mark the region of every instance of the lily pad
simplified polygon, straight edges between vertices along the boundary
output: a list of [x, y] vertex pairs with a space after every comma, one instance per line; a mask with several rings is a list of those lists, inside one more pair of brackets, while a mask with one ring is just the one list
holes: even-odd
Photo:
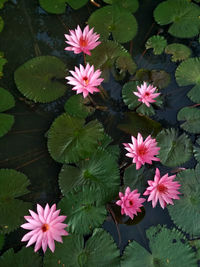
[[86, 4], [87, 4], [88, 0], [66, 0], [67, 3], [74, 9], [78, 9], [82, 7]]
[[0, 113], [0, 137], [4, 136], [12, 127], [14, 123], [14, 116], [12, 115]]
[[85, 119], [86, 117], [90, 115], [94, 112], [94, 108], [90, 106], [85, 105], [87, 100], [82, 97], [83, 96], [79, 94], [77, 95], [71, 96], [67, 101], [64, 106], [65, 111], [70, 115], [76, 117]]
[[199, 103], [200, 105], [200, 84], [195, 85], [190, 91], [189, 91], [187, 95], [191, 100], [192, 101], [196, 103]]
[[160, 148], [159, 154], [159, 158], [160, 158], [162, 164], [170, 167], [174, 167], [179, 166], [187, 161], [191, 158], [192, 154], [192, 145], [191, 141], [187, 135], [183, 134], [179, 136], [177, 131], [174, 129], [167, 129], [162, 131], [157, 135], [156, 139]]
[[15, 102], [14, 98], [9, 91], [6, 90], [0, 87], [0, 112], [3, 112], [8, 110], [15, 106]]
[[161, 89], [166, 88], [169, 84], [171, 80], [170, 74], [163, 70], [151, 70], [150, 75], [150, 79], [153, 83], [153, 85]]
[[62, 264], [68, 267], [89, 267], [100, 266], [99, 263], [102, 266], [119, 267], [119, 251], [111, 236], [107, 232], [102, 229], [95, 229], [92, 236], [85, 242], [81, 235], [70, 235], [63, 238], [63, 244], [58, 243], [54, 254], [48, 251], [45, 253], [44, 262], [44, 267], [54, 267], [58, 264]]
[[192, 52], [190, 48], [185, 45], [178, 43], [175, 43], [167, 45], [165, 49], [165, 53], [172, 55], [171, 60], [174, 62], [185, 60], [190, 57]]
[[19, 252], [15, 253], [13, 249], [10, 249], [8, 250], [1, 256], [0, 261], [0, 266], [4, 266], [27, 267], [42, 267], [42, 257], [35, 253], [34, 252], [32, 248], [22, 248]]
[[155, 55], [159, 55], [162, 54], [164, 50], [167, 45], [167, 43], [166, 39], [162, 36], [158, 35], [153, 35], [155, 36], [150, 37], [147, 41], [145, 45], [146, 49], [150, 49], [153, 48], [153, 52]]
[[138, 91], [137, 88], [137, 84], [138, 86], [137, 82], [133, 81], [130, 81], [132, 82], [129, 82], [125, 84], [124, 85], [122, 89], [122, 97], [124, 102], [128, 107], [130, 110], [134, 109], [138, 106], [139, 106], [141, 102], [138, 101], [138, 97], [132, 92], [136, 92]]
[[94, 152], [98, 145], [98, 141], [103, 138], [103, 128], [101, 124], [96, 120], [91, 121], [86, 124], [84, 119], [76, 118], [65, 113], [56, 118], [51, 126], [48, 135], [48, 148], [51, 155], [53, 159], [59, 162], [64, 163], [69, 163], [76, 162], [82, 159], [88, 158]]
[[78, 186], [83, 186], [81, 185], [87, 184], [94, 187], [99, 198], [106, 201], [111, 200], [117, 193], [119, 189], [120, 179], [119, 174], [118, 165], [114, 158], [104, 150], [100, 150], [94, 154], [91, 158], [81, 162], [77, 164], [77, 167], [72, 166], [68, 165], [64, 165], [59, 175], [59, 183], [62, 193], [65, 195], [70, 191]]
[[132, 75], [136, 72], [137, 66], [130, 55], [130, 54], [127, 53], [127, 55], [122, 55], [117, 58], [116, 62], [116, 66], [119, 70], [120, 68], [120, 73], [126, 73], [126, 71], [130, 72], [128, 73]]
[[61, 60], [56, 57], [52, 56], [40, 56], [32, 59], [28, 61], [21, 66], [15, 71], [14, 76], [15, 82], [18, 89], [24, 96], [33, 101], [38, 102], [45, 103], [53, 101], [60, 97], [64, 95], [66, 90], [66, 86], [60, 82], [60, 79], [64, 79], [66, 72], [66, 66]]
[[105, 207], [102, 203], [100, 198], [96, 194], [96, 188], [89, 186], [84, 186], [76, 190], [71, 191], [61, 200], [58, 207], [62, 210], [63, 214], [67, 214], [67, 221], [70, 232], [75, 233], [81, 234], [85, 235], [90, 233], [94, 228], [100, 226], [106, 218], [107, 213]]
[[30, 208], [30, 204], [17, 199], [16, 198], [24, 195], [28, 193], [27, 187], [30, 183], [25, 175], [17, 171], [10, 169], [0, 169], [0, 185], [1, 183], [0, 192], [0, 214], [1, 212], [0, 221], [0, 233], [8, 233], [12, 231], [18, 227], [23, 221], [23, 217], [27, 212], [28, 208]]
[[173, 206], [171, 205], [167, 207], [170, 215], [175, 224], [184, 231], [188, 233], [192, 237], [200, 237], [200, 187], [199, 174], [198, 170], [189, 169], [179, 173], [177, 176], [178, 180], [180, 181], [181, 187], [180, 189], [182, 194], [179, 200], [175, 200]]
[[40, 5], [43, 9], [49, 13], [56, 14], [60, 14], [65, 13], [66, 5], [66, 0], [50, 0], [52, 1], [46, 0], [39, 0]]
[[156, 8], [154, 11], [154, 17], [157, 23], [161, 25], [173, 24], [169, 27], [169, 28], [168, 32], [172, 35], [176, 37], [183, 38], [190, 38], [195, 36], [199, 34], [200, 26], [200, 20], [199, 18], [200, 14], [200, 10], [199, 6], [189, 1], [185, 0], [169, 0], [167, 1], [161, 2]]
[[193, 153], [194, 151], [194, 156], [197, 161], [200, 162], [200, 138], [199, 137], [196, 141], [196, 142], [199, 146], [197, 147], [198, 146], [194, 146]]
[[131, 12], [132, 13], [136, 12], [139, 6], [138, 0], [126, 0], [120, 1], [122, 0], [103, 0], [105, 3], [118, 5], [120, 9], [121, 8], [124, 8]]
[[200, 109], [197, 108], [185, 107], [178, 112], [177, 119], [180, 121], [184, 121], [180, 126], [186, 131], [192, 133], [196, 133], [196, 134], [200, 133], [200, 122], [199, 124], [200, 118]]
[[138, 28], [137, 22], [135, 18], [128, 10], [122, 9], [118, 7], [115, 5], [107, 6], [99, 9], [94, 12], [93, 12], [88, 21], [88, 24], [92, 27], [94, 27], [96, 32], [100, 34], [102, 38], [106, 38], [106, 39], [110, 36], [111, 32], [112, 34], [113, 39], [121, 43], [124, 43], [129, 41], [134, 38], [137, 32], [137, 28]]
[[137, 113], [140, 114], [147, 116], [153, 116], [155, 113], [155, 111], [152, 105], [149, 106], [151, 107], [147, 107], [145, 104], [141, 104], [136, 110]]
[[150, 253], [144, 248], [135, 241], [131, 242], [126, 248], [123, 255], [122, 259], [121, 266], [126, 267], [130, 267], [134, 265], [140, 267], [138, 266], [153, 267], [157, 266], [182, 267], [186, 267], [190, 266], [193, 267], [197, 267], [197, 260], [195, 257], [195, 253], [189, 245], [185, 237], [182, 233], [175, 229], [170, 230], [165, 227], [158, 226], [156, 227], [150, 227], [146, 232], [147, 236], [149, 240]]

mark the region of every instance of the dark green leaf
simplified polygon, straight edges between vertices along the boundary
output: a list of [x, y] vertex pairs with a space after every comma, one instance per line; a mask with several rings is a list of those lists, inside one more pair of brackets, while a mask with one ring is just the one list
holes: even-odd
[[78, 9], [84, 6], [88, 1], [89, 0], [66, 0], [67, 3], [74, 9]]
[[138, 101], [138, 97], [132, 92], [136, 92], [138, 91], [137, 88], [137, 82], [133, 81], [132, 81], [130, 82], [129, 82], [125, 84], [124, 85], [122, 89], [122, 97], [124, 102], [128, 107], [130, 109], [135, 109], [141, 102]]
[[192, 52], [190, 48], [185, 45], [178, 43], [172, 43], [174, 44], [169, 44], [165, 49], [165, 53], [172, 55], [171, 60], [174, 62], [185, 60], [190, 57], [190, 56]]
[[8, 62], [7, 61], [4, 57], [3, 53], [1, 51], [0, 53], [0, 79], [3, 75], [3, 69], [4, 65]]
[[0, 112], [6, 111], [10, 109], [15, 106], [15, 101], [13, 96], [12, 96], [10, 92], [0, 87]]
[[0, 251], [3, 247], [4, 243], [4, 235], [0, 234]]
[[0, 137], [4, 136], [12, 127], [14, 123], [14, 116], [12, 115], [0, 113]]
[[200, 122], [199, 124], [200, 118], [200, 109], [187, 107], [183, 107], [178, 113], [177, 118], [180, 121], [185, 121], [181, 124], [181, 128], [182, 128], [188, 132], [193, 133], [200, 133]]
[[163, 70], [152, 70], [150, 74], [150, 78], [153, 83], [153, 85], [161, 89], [167, 87], [169, 84], [171, 80], [170, 74]]
[[199, 103], [200, 105], [200, 84], [198, 84], [192, 88], [188, 93], [187, 95], [191, 100], [192, 101], [196, 103]]
[[65, 13], [66, 5], [66, 1], [68, 0], [50, 0], [52, 1], [46, 0], [39, 0], [40, 5], [43, 9], [49, 13], [58, 14], [60, 14]]
[[124, 8], [133, 13], [136, 12], [139, 6], [138, 0], [122, 0], [124, 1], [118, 0], [103, 0], [105, 3], [118, 5], [120, 9], [121, 8]]
[[159, 55], [163, 53], [164, 50], [167, 45], [167, 43], [166, 39], [162, 36], [158, 35], [153, 35], [155, 36], [150, 37], [147, 41], [145, 45], [147, 50], [148, 49], [153, 48], [153, 52], [155, 55]]

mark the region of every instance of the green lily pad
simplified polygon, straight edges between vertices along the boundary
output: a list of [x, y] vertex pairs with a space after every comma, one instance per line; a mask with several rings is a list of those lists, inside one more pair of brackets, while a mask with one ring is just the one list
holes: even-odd
[[122, 97], [124, 102], [128, 107], [130, 110], [134, 109], [138, 106], [139, 106], [141, 102], [138, 101], [138, 97], [132, 92], [136, 92], [138, 91], [137, 88], [137, 84], [138, 86], [137, 82], [133, 81], [130, 82], [126, 83], [125, 83], [122, 89]]
[[56, 57], [52, 56], [40, 56], [32, 59], [28, 61], [21, 66], [15, 71], [14, 76], [15, 82], [18, 89], [24, 96], [33, 101], [38, 102], [45, 103], [53, 101], [60, 97], [64, 95], [66, 90], [66, 86], [58, 80], [64, 79], [66, 72], [66, 66], [61, 60]]
[[185, 60], [190, 57], [192, 52], [190, 48], [185, 45], [178, 43], [175, 43], [167, 45], [165, 49], [165, 53], [172, 55], [171, 60], [174, 62]]
[[0, 53], [0, 78], [3, 77], [3, 69], [4, 65], [8, 62], [7, 61], [4, 57], [4, 55], [1, 51]]
[[62, 265], [69, 267], [86, 267], [102, 266], [119, 267], [119, 251], [116, 246], [111, 236], [107, 232], [102, 229], [95, 229], [92, 236], [87, 240], [84, 247], [84, 238], [80, 235], [70, 235], [63, 238], [63, 244], [58, 243], [54, 254], [48, 251], [45, 253], [44, 262], [44, 267], [54, 267], [58, 264]]
[[161, 89], [162, 89], [168, 86], [171, 80], [170, 74], [163, 70], [151, 70], [150, 75], [150, 79], [153, 83], [153, 85]]
[[85, 119], [86, 117], [90, 115], [94, 112], [94, 108], [90, 106], [85, 105], [87, 100], [82, 97], [83, 96], [79, 94], [77, 95], [71, 96], [67, 101], [64, 106], [65, 111], [71, 116], [72, 116]]
[[10, 249], [8, 250], [1, 256], [0, 261], [0, 266], [4, 266], [27, 267], [42, 267], [42, 257], [35, 253], [34, 252], [32, 248], [22, 248], [19, 252], [15, 253], [13, 249]]
[[0, 137], [4, 136], [12, 127], [14, 123], [14, 116], [12, 115], [0, 113]]
[[122, 55], [117, 58], [116, 62], [116, 66], [119, 70], [120, 68], [120, 73], [126, 73], [126, 71], [130, 72], [128, 73], [132, 75], [136, 72], [137, 66], [130, 55], [131, 54], [126, 54], [128, 55]]
[[196, 108], [184, 107], [178, 112], [177, 119], [180, 121], [184, 121], [180, 126], [186, 131], [192, 133], [196, 133], [196, 134], [200, 133], [200, 122], [199, 124], [200, 118], [200, 109]]
[[124, 114], [125, 116], [124, 120], [123, 118], [123, 123], [119, 124], [117, 127], [121, 130], [125, 132], [134, 136], [138, 136], [137, 135], [139, 131], [141, 133], [143, 137], [147, 137], [149, 135], [156, 136], [161, 130], [162, 129], [161, 124], [145, 116], [137, 114], [136, 112], [127, 112]]
[[119, 174], [118, 165], [114, 158], [104, 150], [100, 150], [93, 155], [90, 159], [78, 163], [76, 167], [68, 165], [64, 165], [59, 175], [59, 183], [62, 193], [65, 195], [70, 191], [78, 186], [83, 186], [81, 185], [87, 184], [94, 187], [96, 191], [96, 193], [102, 201], [111, 200], [117, 193], [119, 189], [120, 179]]
[[199, 261], [200, 259], [200, 240], [193, 240], [189, 241], [189, 242], [192, 247], [195, 247], [196, 257]]
[[136, 110], [137, 113], [140, 114], [147, 116], [153, 116], [155, 113], [155, 111], [152, 105], [149, 106], [151, 107], [147, 107], [145, 104], [141, 104]]
[[138, 28], [136, 19], [135, 18], [128, 10], [122, 9], [115, 5], [114, 6], [110, 5], [112, 6], [107, 6], [99, 9], [94, 12], [93, 12], [88, 21], [88, 24], [92, 27], [94, 27], [96, 32], [98, 32], [101, 36], [102, 37], [107, 39], [110, 35], [112, 32], [113, 39], [121, 43], [124, 43], [129, 41], [134, 38], [137, 32], [137, 28]]
[[200, 105], [200, 84], [195, 85], [190, 91], [189, 91], [187, 95], [191, 100], [192, 101], [196, 103], [199, 103]]
[[66, 0], [50, 0], [52, 1], [46, 0], [39, 0], [40, 5], [43, 9], [49, 13], [56, 14], [60, 14], [65, 13], [66, 5]]
[[67, 3], [74, 9], [78, 9], [82, 7], [86, 4], [87, 4], [88, 0], [66, 0]]
[[68, 228], [70, 232], [75, 233], [81, 234], [85, 235], [90, 233], [95, 227], [99, 227], [105, 219], [107, 213], [105, 207], [102, 203], [100, 198], [96, 194], [96, 188], [89, 186], [84, 186], [76, 190], [70, 192], [61, 200], [58, 207], [62, 210], [63, 214], [67, 214], [67, 218]]
[[183, 134], [179, 136], [177, 131], [174, 129], [167, 129], [162, 131], [157, 135], [156, 139], [160, 148], [159, 154], [159, 158], [160, 158], [162, 164], [170, 167], [174, 167], [179, 166], [187, 161], [191, 158], [192, 154], [192, 145], [191, 141], [187, 135]]
[[166, 39], [162, 36], [158, 35], [153, 35], [155, 36], [150, 37], [147, 41], [145, 45], [146, 49], [150, 49], [153, 48], [153, 52], [155, 55], [159, 55], [162, 54], [164, 50], [167, 45], [167, 43]]
[[98, 141], [103, 138], [103, 128], [101, 124], [96, 120], [91, 121], [85, 124], [85, 120], [75, 117], [70, 116], [65, 113], [56, 118], [51, 126], [48, 135], [48, 148], [51, 155], [53, 159], [59, 162], [64, 163], [70, 163], [80, 161], [78, 160], [87, 158], [94, 152], [98, 145]]
[[199, 20], [200, 12], [200, 7], [195, 4], [189, 1], [185, 0], [170, 0], [162, 2], [158, 5], [154, 11], [154, 17], [157, 23], [161, 25], [173, 24], [169, 27], [169, 28], [168, 32], [172, 35], [176, 37], [183, 38], [190, 38], [195, 36], [199, 34], [200, 26], [200, 18]]
[[9, 91], [6, 90], [0, 87], [0, 112], [3, 112], [8, 110], [15, 106], [15, 102], [14, 98]]
[[28, 193], [27, 187], [30, 183], [25, 175], [17, 171], [10, 169], [0, 169], [0, 185], [1, 183], [0, 192], [0, 214], [1, 212], [0, 221], [0, 233], [8, 233], [12, 231], [18, 227], [23, 221], [23, 217], [27, 212], [28, 208], [30, 208], [30, 204], [17, 199], [16, 198], [24, 195]]
[[196, 142], [199, 146], [197, 147], [198, 146], [194, 146], [193, 150], [195, 159], [199, 162], [200, 162], [200, 138], [199, 137], [196, 141]]
[[139, 6], [138, 0], [122, 0], [124, 1], [118, 0], [103, 0], [105, 3], [118, 5], [119, 8], [124, 8], [131, 12], [132, 13], [136, 12]]
[[176, 225], [184, 231], [188, 233], [192, 237], [200, 237], [200, 192], [199, 171], [197, 170], [189, 169], [178, 173], [177, 177], [180, 182], [181, 186], [180, 190], [182, 194], [179, 200], [175, 200], [173, 205], [169, 205], [167, 208], [172, 219]]
[[186, 267], [190, 266], [193, 267], [197, 267], [197, 260], [195, 257], [195, 253], [189, 245], [185, 237], [182, 233], [175, 229], [170, 230], [165, 227], [158, 226], [156, 227], [150, 227], [146, 232], [147, 236], [149, 240], [150, 253], [144, 248], [135, 241], [131, 242], [126, 248], [123, 255], [122, 259], [121, 266], [125, 267], [129, 267], [134, 266], [138, 266], [153, 267], [158, 266], [163, 267], [167, 266], [172, 267]]

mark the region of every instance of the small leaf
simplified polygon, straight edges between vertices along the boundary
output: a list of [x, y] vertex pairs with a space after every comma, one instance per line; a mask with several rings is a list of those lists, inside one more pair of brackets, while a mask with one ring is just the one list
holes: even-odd
[[53, 101], [62, 96], [63, 96], [66, 90], [66, 86], [59, 81], [60, 79], [64, 79], [66, 72], [66, 66], [61, 60], [56, 57], [52, 56], [40, 56], [32, 59], [28, 61], [18, 68], [15, 72], [14, 76], [15, 82], [19, 91], [26, 97], [31, 100], [38, 102], [45, 103]]
[[163, 53], [164, 50], [167, 45], [167, 43], [166, 39], [162, 36], [158, 35], [153, 35], [155, 36], [150, 37], [147, 41], [145, 45], [147, 50], [148, 49], [153, 48], [153, 52], [155, 55], [159, 55]]
[[185, 60], [190, 57], [192, 52], [190, 48], [185, 45], [178, 43], [172, 43], [174, 44], [169, 44], [165, 49], [165, 53], [170, 54], [172, 55], [171, 60], [174, 62]]
[[174, 167], [179, 166], [187, 161], [191, 158], [192, 154], [192, 145], [191, 141], [186, 134], [181, 134], [183, 135], [178, 136], [178, 132], [174, 129], [168, 130], [170, 129], [167, 129], [162, 131], [157, 135], [156, 139], [160, 148], [159, 154], [159, 158], [160, 158], [162, 164], [170, 167]]
[[180, 121], [185, 121], [181, 124], [181, 128], [182, 128], [186, 131], [192, 133], [196, 133], [196, 134], [200, 133], [200, 122], [199, 124], [200, 118], [200, 109], [188, 107], [184, 107], [178, 112], [177, 119]]
[[15, 102], [14, 98], [9, 91], [6, 90], [0, 87], [0, 112], [3, 112], [8, 110], [14, 107], [15, 106]]
[[14, 116], [12, 115], [0, 113], [0, 137], [4, 136], [12, 127], [14, 123]]

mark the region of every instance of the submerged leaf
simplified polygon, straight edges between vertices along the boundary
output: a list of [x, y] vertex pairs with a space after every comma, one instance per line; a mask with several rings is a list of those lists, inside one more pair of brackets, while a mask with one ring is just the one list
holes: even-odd
[[174, 129], [168, 130], [170, 129], [167, 129], [162, 131], [157, 135], [156, 139], [160, 148], [159, 154], [159, 158], [160, 158], [162, 164], [171, 167], [175, 167], [180, 165], [184, 163], [190, 159], [192, 155], [192, 145], [191, 141], [186, 134], [181, 134], [183, 135], [178, 136], [178, 132]]
[[147, 41], [145, 45], [147, 50], [148, 49], [153, 48], [153, 52], [155, 55], [159, 55], [163, 53], [164, 50], [167, 45], [167, 43], [166, 39], [162, 36], [158, 35], [153, 35], [155, 36], [150, 37]]
[[4, 22], [1, 16], [0, 17], [0, 32], [3, 30], [4, 26]]
[[150, 77], [150, 79], [153, 83], [153, 85], [161, 89], [167, 87], [169, 84], [171, 80], [170, 74], [163, 70], [151, 70]]
[[3, 77], [3, 69], [4, 65], [8, 62], [7, 61], [4, 57], [4, 55], [1, 51], [0, 53], [0, 78]]
[[93, 12], [88, 21], [88, 24], [92, 27], [94, 27], [96, 32], [98, 32], [101, 36], [102, 37], [107, 39], [111, 33], [114, 40], [119, 41], [117, 42], [123, 43], [127, 42], [134, 38], [137, 32], [137, 22], [135, 18], [128, 10], [124, 9], [122, 9], [114, 5], [115, 6], [107, 6], [99, 9], [94, 12]]
[[165, 49], [165, 53], [170, 54], [172, 55], [171, 60], [174, 62], [185, 60], [190, 57], [190, 56], [192, 52], [190, 48], [185, 45], [178, 43], [172, 43], [174, 44], [169, 44]]
[[53, 159], [59, 162], [64, 163], [70, 163], [79, 161], [80, 159], [84, 159], [90, 156], [94, 152], [98, 145], [98, 141], [103, 138], [103, 128], [101, 124], [96, 120], [91, 121], [84, 125], [85, 121], [86, 120], [75, 117], [72, 117], [65, 113], [56, 118], [52, 124], [49, 131], [48, 136], [48, 148], [51, 155]]
[[16, 85], [18, 89], [24, 96], [33, 101], [38, 102], [44, 103], [53, 101], [62, 96], [63, 96], [66, 90], [66, 86], [59, 81], [60, 79], [64, 79], [66, 72], [66, 66], [61, 60], [56, 57], [52, 56], [40, 56], [32, 59], [28, 61], [18, 68], [15, 72], [14, 76]]
[[192, 133], [196, 133], [196, 134], [200, 133], [200, 122], [199, 124], [200, 118], [200, 109], [197, 108], [185, 107], [178, 112], [177, 119], [180, 121], [185, 121], [181, 124], [181, 128], [182, 128], [186, 131]]

